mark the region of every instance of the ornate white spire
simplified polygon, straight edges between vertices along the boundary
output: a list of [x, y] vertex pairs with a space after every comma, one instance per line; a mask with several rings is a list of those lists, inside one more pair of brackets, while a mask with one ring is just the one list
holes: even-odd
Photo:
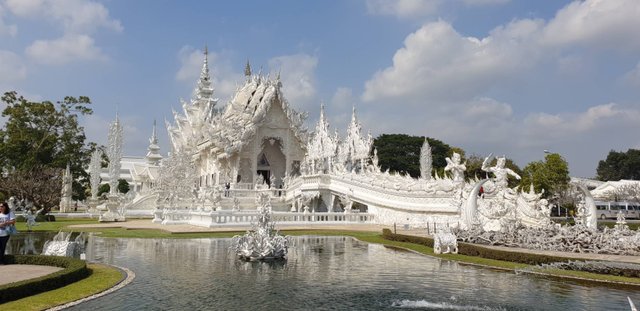
[[244, 73], [247, 78], [248, 79], [252, 74], [250, 63], [248, 59], [247, 60], [245, 67]]
[[[213, 100], [212, 98], [214, 90], [212, 84], [209, 72], [208, 57], [208, 50], [205, 45], [204, 55], [204, 59], [203, 64], [198, 82], [194, 91], [194, 95], [192, 100], [192, 104], [199, 106], [210, 104]], [[215, 102], [212, 104], [215, 105]]]
[[146, 156], [147, 163], [158, 166], [163, 157], [161, 156], [159, 152], [160, 148], [158, 145], [157, 132], [156, 126], [156, 122], [154, 119], [152, 134], [151, 138], [149, 140], [150, 144], [148, 147], [148, 152]]
[[167, 129], [171, 139], [172, 149], [191, 148], [202, 142], [205, 137], [205, 133], [209, 131], [217, 119], [215, 107], [219, 99], [213, 98], [214, 90], [209, 72], [208, 61], [208, 50], [205, 46], [203, 64], [200, 76], [198, 80], [190, 104], [181, 100], [181, 104], [184, 115], [178, 113], [174, 111], [174, 117], [175, 127], [167, 123]]
[[316, 126], [313, 138], [309, 142], [308, 148], [307, 152], [310, 159], [329, 159], [335, 156], [336, 146], [337, 142], [331, 135], [329, 131], [329, 123], [325, 116], [324, 109], [324, 104], [321, 104], [321, 108], [320, 115], [318, 122]]
[[92, 153], [89, 167], [90, 177], [91, 191], [92, 199], [97, 199], [98, 190], [100, 183], [101, 160], [102, 156], [102, 152], [100, 150], [96, 150]]
[[421, 178], [428, 180], [431, 179], [432, 165], [432, 151], [430, 146], [426, 137], [425, 138], [423, 145], [421, 149], [420, 158], [420, 166]]
[[116, 112], [116, 117], [115, 121], [111, 124], [109, 132], [108, 140], [108, 144], [107, 155], [109, 159], [109, 167], [108, 165], [109, 176], [110, 194], [117, 194], [118, 178], [119, 180], [120, 174], [122, 153], [123, 135], [123, 129], [120, 123], [118, 114]]
[[357, 166], [359, 160], [361, 168], [363, 168], [364, 160], [369, 158], [369, 154], [371, 150], [373, 139], [369, 133], [367, 137], [363, 137], [361, 131], [362, 131], [361, 126], [357, 119], [355, 105], [353, 109], [351, 122], [347, 129], [347, 135], [340, 148], [341, 158], [349, 161], [353, 170]]

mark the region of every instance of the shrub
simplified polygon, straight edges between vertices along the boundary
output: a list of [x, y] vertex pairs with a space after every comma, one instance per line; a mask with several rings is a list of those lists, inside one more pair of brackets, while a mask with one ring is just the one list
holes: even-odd
[[85, 278], [89, 276], [90, 272], [86, 265], [86, 262], [82, 260], [66, 257], [35, 255], [6, 255], [5, 259], [7, 263], [14, 264], [47, 265], [48, 266], [60, 267], [64, 269], [51, 274], [37, 278], [7, 284], [0, 286], [0, 304], [62, 287]]

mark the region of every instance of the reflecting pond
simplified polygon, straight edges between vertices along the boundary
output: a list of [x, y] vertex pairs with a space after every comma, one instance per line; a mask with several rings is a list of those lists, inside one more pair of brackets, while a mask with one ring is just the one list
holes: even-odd
[[93, 237], [89, 239], [87, 259], [130, 268], [136, 273], [136, 279], [126, 287], [112, 294], [78, 305], [70, 310], [251, 310], [395, 310], [405, 308], [425, 310], [629, 310], [627, 295], [640, 303], [640, 291], [579, 284], [571, 281], [551, 279], [475, 267], [358, 241], [349, 237], [307, 237], [294, 237], [287, 261], [268, 263], [238, 261], [230, 250], [231, 239], [118, 239]]

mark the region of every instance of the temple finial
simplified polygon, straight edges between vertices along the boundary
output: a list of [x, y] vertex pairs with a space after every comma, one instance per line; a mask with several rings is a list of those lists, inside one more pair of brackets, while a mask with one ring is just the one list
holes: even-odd
[[251, 68], [249, 60], [247, 58], [247, 60], [244, 73], [246, 77], [247, 77], [251, 76], [252, 72], [251, 73]]

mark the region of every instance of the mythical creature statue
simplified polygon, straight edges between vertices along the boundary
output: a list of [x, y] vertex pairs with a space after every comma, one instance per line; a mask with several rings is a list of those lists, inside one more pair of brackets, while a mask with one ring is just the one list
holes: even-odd
[[458, 252], [457, 238], [455, 234], [452, 233], [449, 227], [445, 227], [447, 228], [443, 230], [439, 230], [434, 237], [434, 254], [444, 254], [448, 253], [457, 254]]
[[460, 154], [454, 152], [451, 158], [447, 157], [445, 159], [447, 163], [446, 167], [443, 169], [446, 171], [450, 171], [452, 175], [453, 182], [459, 183], [464, 182], [464, 172], [466, 169], [466, 163], [460, 164], [461, 158]]
[[486, 157], [482, 164], [482, 170], [494, 174], [493, 182], [496, 186], [496, 190], [502, 190], [507, 188], [508, 184], [508, 175], [512, 176], [519, 180], [522, 178], [511, 169], [505, 167], [506, 159], [505, 157], [498, 157], [496, 166], [490, 167], [489, 165], [492, 159], [492, 153], [487, 157]]

